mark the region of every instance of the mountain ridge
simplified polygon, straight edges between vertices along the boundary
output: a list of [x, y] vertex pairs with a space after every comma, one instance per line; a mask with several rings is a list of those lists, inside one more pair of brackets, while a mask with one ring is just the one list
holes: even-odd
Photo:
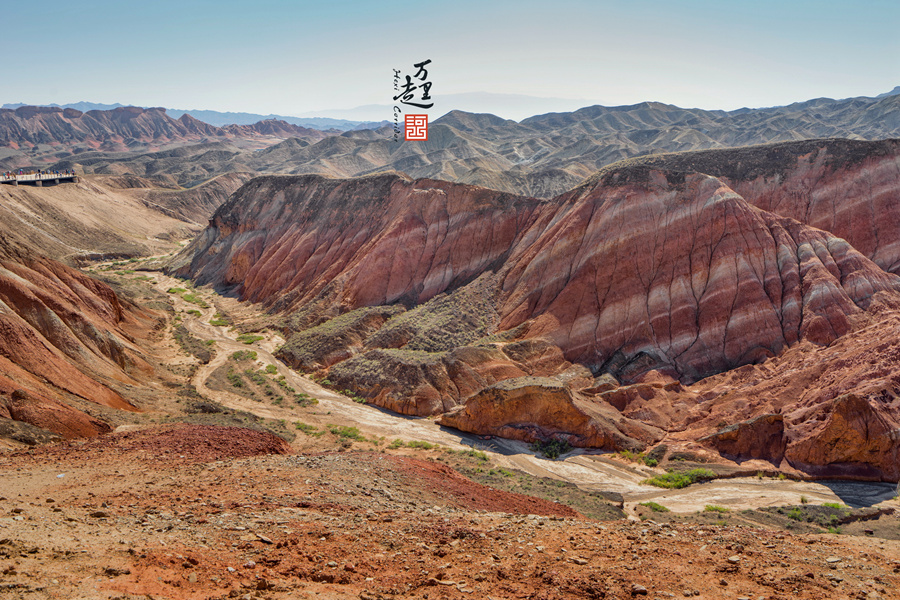
[[[313, 173], [341, 177], [359, 176], [390, 170], [407, 173], [411, 178], [431, 178], [472, 184], [521, 195], [551, 198], [573, 188], [605, 166], [622, 159], [656, 153], [714, 149], [810, 139], [839, 138], [873, 140], [900, 137], [900, 95], [880, 99], [858, 98], [836, 101], [821, 99], [780, 107], [727, 112], [689, 109], [649, 102], [617, 107], [590, 106], [571, 113], [550, 113], [515, 122], [492, 115], [452, 111], [430, 123], [428, 141], [419, 142], [393, 141], [393, 128], [346, 132], [327, 137], [305, 136], [306, 146], [281, 141], [291, 135], [290, 126], [264, 122], [242, 139], [237, 132], [224, 131], [224, 137], [213, 138], [192, 132], [195, 156], [203, 153], [202, 144], [228, 142], [236, 146], [229, 154], [198, 161], [167, 161], [154, 150], [129, 149], [109, 142], [118, 153], [97, 154], [104, 148], [81, 148], [77, 154], [49, 146], [39, 154], [53, 169], [77, 167], [93, 173], [129, 173], [189, 186], [228, 171], [298, 174]], [[0, 169], [34, 163], [34, 151], [24, 148], [0, 159]], [[279, 148], [276, 153], [255, 152], [263, 145]]]

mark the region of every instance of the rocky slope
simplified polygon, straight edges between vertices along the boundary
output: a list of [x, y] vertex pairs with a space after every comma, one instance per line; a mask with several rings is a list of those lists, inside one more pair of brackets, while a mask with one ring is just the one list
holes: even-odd
[[[810, 348], [838, 374], [849, 368], [839, 357], [818, 351], [864, 328], [871, 319], [888, 319], [900, 301], [900, 279], [865, 256], [852, 242], [790, 217], [838, 222], [852, 207], [881, 206], [896, 211], [900, 177], [896, 142], [850, 143], [826, 140], [752, 149], [638, 161], [609, 168], [571, 192], [547, 201], [430, 180], [410, 181], [395, 175], [335, 181], [318, 177], [264, 177], [250, 181], [216, 212], [207, 230], [172, 264], [174, 272], [235, 290], [242, 297], [290, 314], [284, 330], [297, 332], [280, 353], [289, 363], [326, 374], [338, 384], [376, 403], [407, 414], [446, 414], [442, 422], [471, 431], [531, 439], [562, 437], [577, 445], [640, 449], [670, 435], [686, 443], [774, 411], [747, 394], [736, 411], [718, 410], [727, 395], [700, 380], [747, 365], [768, 365], [799, 347]], [[856, 378], [839, 391], [808, 396], [802, 411], [795, 396], [775, 394], [782, 425], [786, 460], [807, 469], [855, 463], [867, 465], [870, 477], [896, 476], [891, 462], [898, 407], [867, 392], [873, 381]], [[888, 268], [897, 241], [872, 210], [856, 216], [851, 234]], [[735, 434], [718, 433], [706, 443], [727, 455], [761, 457], [759, 446], [778, 432], [741, 425]], [[857, 422], [862, 452], [850, 452], [829, 441], [864, 404], [872, 414]], [[547, 385], [525, 391], [509, 382], [526, 376], [553, 377], [566, 391]], [[542, 350], [515, 348], [521, 340], [541, 340]], [[806, 196], [789, 192], [814, 176]], [[874, 351], [888, 365], [894, 360], [885, 346]], [[719, 177], [705, 172], [707, 163], [719, 164]], [[775, 450], [766, 457], [778, 463], [783, 453]], [[769, 376], [786, 383], [787, 370]], [[897, 384], [876, 375], [889, 391]], [[759, 192], [744, 198], [735, 188]], [[875, 231], [879, 242], [865, 246]]]
[[[569, 190], [604, 166], [626, 158], [665, 152], [678, 152], [832, 137], [869, 140], [900, 137], [900, 95], [880, 98], [818, 99], [782, 107], [725, 111], [687, 109], [651, 102], [615, 107], [593, 106], [569, 113], [554, 113], [535, 116], [518, 123], [491, 115], [452, 111], [430, 123], [428, 142], [393, 142], [393, 129], [351, 131], [323, 138], [294, 132], [269, 120], [258, 124], [254, 135], [226, 131], [225, 137], [207, 136], [210, 153], [198, 161], [172, 161], [139, 145], [126, 153], [94, 152], [61, 156], [39, 149], [39, 157], [62, 169], [74, 165], [94, 173], [131, 173], [145, 176], [148, 161], [157, 164], [152, 175], [168, 177], [182, 185], [194, 185], [206, 178], [232, 171], [251, 171], [260, 173], [318, 174], [350, 178], [394, 169], [412, 177], [454, 181], [538, 198], [552, 198]], [[242, 146], [259, 139], [260, 132], [269, 135], [269, 143], [292, 136], [261, 153]], [[224, 153], [219, 148], [224, 141], [230, 146]], [[0, 160], [0, 169], [11, 159]]]
[[[759, 511], [733, 510], [727, 513], [653, 513], [641, 506], [646, 521], [626, 520], [596, 494], [582, 494], [586, 507], [607, 507], [613, 513], [588, 519], [563, 503], [521, 494], [544, 484], [555, 495], [568, 490], [559, 481], [525, 477], [501, 467], [495, 477], [519, 482], [520, 494], [481, 485], [451, 469], [497, 473], [496, 459], [458, 463], [450, 453], [395, 450], [367, 451], [368, 444], [355, 444], [350, 452], [293, 443], [297, 453], [286, 453], [282, 439], [234, 427], [181, 426], [112, 434], [99, 439], [0, 455], [0, 478], [17, 492], [0, 496], [0, 568], [9, 597], [50, 597], [66, 600], [107, 597], [184, 599], [260, 597], [281, 600], [312, 597], [333, 600], [536, 597], [557, 600], [648, 598], [761, 598], [803, 600], [889, 600], [900, 583], [900, 547], [894, 501], [861, 512], [808, 505]], [[815, 516], [814, 508], [843, 519], [843, 535], [824, 534], [824, 528], [778, 515], [793, 510]]]
[[66, 438], [97, 435], [111, 430], [107, 423], [90, 416], [75, 406], [82, 400], [116, 409], [134, 411], [135, 407], [109, 385], [134, 385], [152, 371], [134, 344], [131, 333], [148, 326], [147, 320], [134, 310], [123, 306], [112, 289], [80, 272], [45, 258], [0, 261], [0, 407], [0, 418], [21, 421]]

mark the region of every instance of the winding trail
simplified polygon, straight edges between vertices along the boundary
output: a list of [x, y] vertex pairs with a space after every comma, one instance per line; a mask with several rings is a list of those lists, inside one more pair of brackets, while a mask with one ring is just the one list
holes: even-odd
[[[200, 394], [232, 409], [244, 411], [268, 419], [299, 420], [320, 427], [330, 423], [357, 427], [366, 434], [407, 441], [422, 440], [456, 449], [472, 447], [488, 452], [493, 462], [502, 467], [515, 468], [536, 476], [547, 477], [570, 482], [587, 491], [613, 491], [623, 494], [626, 511], [632, 510], [637, 503], [653, 500], [676, 512], [695, 512], [712, 503], [737, 510], [801, 503], [801, 496], [811, 503], [840, 502], [858, 506], [866, 506], [889, 499], [894, 495], [892, 484], [805, 482], [749, 477], [716, 480], [679, 490], [667, 490], [639, 484], [643, 480], [661, 471], [644, 466], [611, 459], [598, 451], [575, 450], [561, 460], [549, 460], [534, 454], [525, 443], [497, 438], [487, 440], [439, 425], [427, 418], [403, 416], [372, 405], [360, 404], [319, 385], [289, 368], [272, 354], [285, 340], [270, 331], [259, 341], [249, 345], [236, 340], [237, 334], [225, 326], [210, 325], [216, 313], [213, 300], [214, 293], [204, 288], [192, 290], [211, 306], [204, 309], [185, 301], [178, 295], [170, 294], [178, 311], [200, 310], [200, 317], [182, 312], [184, 327], [198, 339], [215, 341], [216, 357], [196, 371], [192, 383]], [[319, 403], [315, 407], [295, 408], [258, 402], [227, 392], [210, 389], [206, 384], [211, 373], [226, 363], [232, 353], [243, 350], [256, 350], [259, 366], [274, 365], [290, 386], [317, 399]], [[155, 279], [154, 287], [165, 294], [169, 288], [184, 286], [184, 281], [156, 272], [149, 272]]]

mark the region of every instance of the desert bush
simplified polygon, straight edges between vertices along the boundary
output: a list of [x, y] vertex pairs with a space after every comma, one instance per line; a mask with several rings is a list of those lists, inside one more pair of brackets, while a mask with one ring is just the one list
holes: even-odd
[[694, 469], [681, 473], [670, 471], [662, 475], [658, 475], [644, 480], [640, 483], [668, 489], [680, 489], [698, 482], [711, 480], [716, 478], [716, 474], [712, 471], [708, 469]]
[[568, 452], [573, 449], [567, 440], [553, 439], [548, 440], [538, 440], [531, 444], [531, 450], [541, 454], [547, 458], [554, 459], [558, 458], [559, 456]]
[[670, 512], [669, 509], [657, 503], [652, 501], [643, 502], [639, 505], [650, 508], [653, 512]]

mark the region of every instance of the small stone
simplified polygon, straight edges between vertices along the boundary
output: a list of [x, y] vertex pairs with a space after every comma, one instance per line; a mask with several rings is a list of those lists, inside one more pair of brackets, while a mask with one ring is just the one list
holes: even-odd
[[226, 570], [230, 573], [233, 573], [237, 570], [234, 568], [229, 566]]
[[837, 557], [832, 556], [825, 559], [828, 564], [832, 564], [839, 563], [841, 559]]
[[108, 518], [110, 515], [110, 513], [106, 511], [100, 510], [91, 512], [89, 516], [93, 518]]
[[197, 576], [195, 572], [191, 572], [188, 577], [188, 581], [191, 583], [196, 583], [197, 581]]
[[632, 584], [632, 595], [647, 595], [648, 591], [646, 587], [638, 584]]
[[328, 561], [330, 562], [326, 563], [326, 567], [333, 568], [337, 567], [338, 565], [338, 563], [334, 561]]
[[269, 538], [265, 536], [260, 534], [256, 534], [257, 539], [267, 544], [273, 544], [273, 541]]
[[728, 584], [727, 580], [723, 578], [721, 578], [719, 584], [722, 586], [727, 586]]
[[250, 569], [257, 567], [255, 562], [251, 560], [244, 564], [244, 567]]
[[741, 560], [741, 557], [736, 555], [735, 555], [728, 557], [727, 561], [732, 564], [739, 564]]
[[574, 558], [573, 557], [572, 562], [577, 565], [587, 565], [588, 563], [589, 562], [585, 559], [581, 558]]

